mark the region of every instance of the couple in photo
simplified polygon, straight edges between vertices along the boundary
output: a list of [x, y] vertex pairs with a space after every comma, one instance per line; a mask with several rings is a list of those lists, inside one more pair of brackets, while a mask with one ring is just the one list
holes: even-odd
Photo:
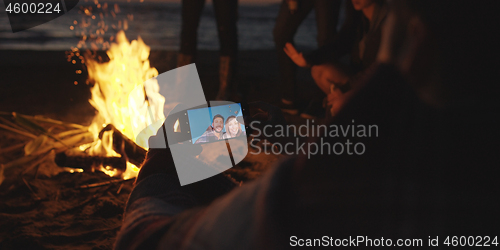
[[[215, 141], [219, 140], [232, 138], [240, 136], [243, 132], [241, 128], [241, 125], [236, 118], [236, 116], [229, 116], [224, 123], [224, 118], [221, 114], [216, 114], [213, 118], [212, 124], [208, 127], [206, 131], [196, 140], [195, 144]], [[226, 129], [226, 132], [223, 132], [224, 125]]]

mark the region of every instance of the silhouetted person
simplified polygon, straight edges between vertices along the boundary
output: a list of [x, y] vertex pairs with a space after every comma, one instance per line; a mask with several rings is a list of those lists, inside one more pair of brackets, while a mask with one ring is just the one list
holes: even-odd
[[[216, 100], [226, 100], [231, 93], [235, 93], [237, 88], [234, 82], [234, 75], [236, 71], [237, 61], [238, 41], [237, 32], [238, 4], [238, 0], [213, 0], [213, 4], [216, 21], [220, 47], [220, 55], [219, 78], [220, 84]], [[182, 24], [180, 48], [180, 52], [178, 56], [177, 68], [195, 62], [197, 51], [197, 32], [205, 0], [182, 0]]]
[[[320, 89], [328, 96], [328, 100], [331, 105], [336, 98], [338, 103], [342, 98], [342, 94], [348, 91], [353, 83], [360, 78], [364, 71], [375, 62], [381, 39], [381, 32], [382, 24], [387, 14], [387, 6], [383, 0], [352, 0], [346, 2], [346, 19], [344, 24], [335, 41], [326, 45], [309, 55], [303, 57], [302, 53], [298, 53], [292, 44], [287, 44], [285, 48], [285, 52], [298, 66], [305, 67], [311, 67], [311, 75]], [[306, 115], [304, 118], [311, 118]]]
[[273, 32], [278, 59], [280, 75], [281, 105], [283, 111], [292, 114], [297, 114], [298, 110], [296, 106], [297, 92], [296, 74], [297, 66], [290, 59], [283, 50], [286, 43], [293, 43], [295, 34], [300, 25], [314, 8], [316, 18], [317, 30], [317, 38], [318, 48], [333, 41], [335, 37], [338, 20], [341, 1], [337, 0], [283, 0], [279, 12]]

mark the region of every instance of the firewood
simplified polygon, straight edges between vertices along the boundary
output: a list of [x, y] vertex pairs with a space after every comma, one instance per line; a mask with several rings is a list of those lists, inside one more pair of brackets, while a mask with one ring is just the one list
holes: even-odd
[[37, 155], [42, 154], [49, 151], [53, 149], [58, 153], [62, 152], [67, 150], [69, 144], [69, 148], [74, 148], [84, 144], [90, 143], [94, 141], [94, 138], [91, 132], [85, 132], [84, 130], [80, 130], [84, 133], [76, 134], [71, 136], [67, 136], [67, 137], [61, 140], [53, 142], [54, 143], [46, 143], [42, 145], [35, 150], [30, 154]]
[[37, 136], [30, 133], [15, 129], [5, 125], [1, 124], [0, 123], [0, 128], [2, 128], [18, 134], [21, 135], [34, 139], [37, 137]]
[[[102, 139], [103, 133], [107, 131], [113, 131], [113, 148], [117, 153], [122, 154], [124, 150], [124, 152], [129, 161], [136, 166], [140, 167], [144, 161], [146, 157], [147, 151], [143, 148], [137, 145], [136, 143], [125, 136], [117, 129], [111, 124], [109, 124], [99, 132], [99, 138]], [[122, 150], [122, 144], [125, 147]]]
[[[39, 115], [35, 116], [30, 116], [17, 113], [16, 114], [17, 116], [21, 116], [26, 119], [33, 121], [37, 121], [52, 124], [58, 125], [62, 125], [63, 127], [81, 129], [88, 129], [88, 127], [83, 125], [65, 122], [48, 118]], [[14, 113], [9, 113], [9, 115], [13, 116]], [[0, 113], [0, 115], [6, 114], [8, 113], [3, 112], [3, 114]]]
[[0, 122], [1, 122], [6, 125], [10, 127], [21, 131], [25, 131], [26, 133], [25, 129], [13, 122], [7, 119], [0, 116]]
[[0, 149], [0, 154], [6, 154], [12, 152], [10, 151], [15, 151], [23, 148], [26, 144], [24, 141], [23, 143], [22, 143], [15, 145]]
[[13, 112], [14, 121], [19, 125], [38, 134], [43, 134], [49, 137], [65, 146], [67, 148], [71, 148], [68, 146], [62, 141], [50, 134], [49, 131], [35, 122], [22, 115], [18, 114], [15, 112]]
[[61, 167], [79, 168], [85, 171], [92, 171], [92, 168], [101, 165], [106, 166], [110, 166], [117, 169], [124, 171], [126, 170], [126, 159], [123, 157], [113, 157], [91, 156], [68, 156], [64, 153], [60, 153], [56, 155], [55, 160], [56, 164]]

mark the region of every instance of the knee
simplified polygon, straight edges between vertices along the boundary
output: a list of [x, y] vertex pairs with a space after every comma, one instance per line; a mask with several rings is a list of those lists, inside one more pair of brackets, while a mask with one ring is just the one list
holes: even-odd
[[328, 65], [316, 65], [311, 68], [311, 74], [316, 84], [324, 93], [328, 94], [330, 90], [330, 85], [331, 85], [329, 77], [330, 74]]

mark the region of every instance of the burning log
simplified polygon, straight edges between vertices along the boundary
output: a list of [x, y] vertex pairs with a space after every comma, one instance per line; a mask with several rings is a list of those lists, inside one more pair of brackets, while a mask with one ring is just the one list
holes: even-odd
[[[147, 151], [143, 148], [137, 145], [136, 143], [125, 136], [111, 124], [109, 124], [104, 128], [103, 128], [99, 134], [99, 138], [102, 139], [104, 132], [109, 131], [113, 131], [113, 148], [115, 152], [122, 154], [124, 150], [124, 152], [129, 161], [133, 164], [137, 166], [141, 166], [145, 159]], [[124, 148], [122, 150], [122, 144]]]
[[113, 157], [91, 156], [69, 156], [64, 153], [60, 153], [56, 155], [55, 160], [56, 164], [61, 167], [79, 168], [85, 171], [92, 171], [92, 168], [102, 165], [103, 166], [110, 166], [113, 168], [118, 169], [122, 171], [126, 170], [126, 157]]
[[145, 159], [147, 151], [143, 148], [139, 146], [133, 141], [124, 135], [111, 124], [109, 124], [99, 132], [98, 138], [102, 140], [105, 132], [112, 131], [113, 145], [113, 150], [117, 153], [121, 154], [121, 157], [78, 155], [68, 155], [65, 153], [60, 153], [56, 155], [55, 160], [57, 166], [83, 169], [83, 171], [91, 171], [101, 166], [105, 167], [108, 166], [121, 172], [125, 172], [127, 169], [127, 161], [137, 166], [141, 165]]

